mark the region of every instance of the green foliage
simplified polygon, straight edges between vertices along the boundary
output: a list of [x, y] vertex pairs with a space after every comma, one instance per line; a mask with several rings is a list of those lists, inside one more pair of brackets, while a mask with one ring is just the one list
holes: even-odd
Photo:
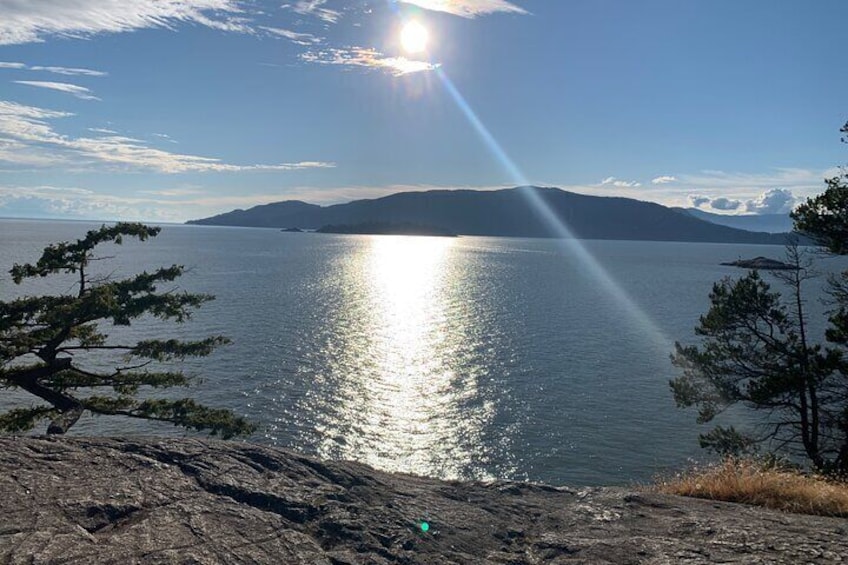
[[[819, 244], [835, 254], [848, 254], [848, 174], [843, 170], [839, 175], [825, 180], [827, 189], [821, 194], [809, 199], [791, 214], [794, 221], [796, 230], [812, 238]], [[848, 135], [848, 122], [839, 130], [844, 134]], [[846, 142], [847, 138], [843, 136], [842, 141]]]
[[[733, 428], [718, 427], [700, 437], [701, 446], [725, 454], [749, 453], [757, 444], [764, 442], [806, 456], [819, 470], [845, 466], [844, 454], [848, 441], [848, 430], [841, 423], [839, 414], [845, 411], [848, 387], [842, 372], [844, 365], [841, 351], [807, 343], [803, 301], [786, 300], [765, 282], [755, 270], [738, 280], [727, 279], [715, 284], [710, 296], [711, 308], [700, 320], [695, 332], [702, 338], [700, 345], [685, 346], [676, 343], [672, 361], [683, 373], [670, 383], [676, 403], [682, 407], [697, 407], [699, 423], [710, 422], [729, 407], [740, 403], [750, 408], [768, 412], [769, 416], [757, 434], [745, 434]], [[794, 293], [799, 295], [805, 272], [801, 269], [786, 279]]]
[[[107, 277], [93, 278], [89, 272], [96, 246], [108, 243], [121, 244], [126, 236], [143, 241], [158, 235], [160, 228], [134, 223], [119, 223], [89, 231], [83, 239], [49, 245], [35, 264], [13, 265], [10, 273], [16, 285], [35, 277], [70, 275], [77, 281], [73, 292], [55, 296], [26, 296], [0, 304], [0, 387], [22, 389], [43, 401], [45, 405], [12, 410], [0, 416], [0, 430], [17, 432], [29, 430], [45, 419], [51, 420], [47, 433], [63, 433], [77, 421], [83, 412], [169, 422], [227, 438], [253, 432], [254, 426], [229, 411], [205, 407], [190, 399], [140, 400], [134, 397], [142, 391], [190, 385], [190, 380], [182, 371], [152, 370], [151, 364], [209, 355], [215, 348], [229, 342], [223, 336], [213, 336], [195, 341], [168, 339], [143, 340], [133, 343], [112, 342], [104, 331], [106, 325], [128, 326], [143, 316], [179, 323], [189, 320], [194, 309], [214, 298], [208, 295], [158, 289], [161, 285], [173, 282], [183, 274], [184, 267], [175, 265], [117, 280]], [[103, 366], [103, 355], [114, 355], [113, 370], [105, 371], [94, 368]]]
[[[732, 428], [719, 427], [701, 436], [701, 445], [726, 454], [748, 451], [759, 443], [767, 442], [772, 449], [784, 449], [805, 456], [819, 471], [848, 473], [848, 363], [844, 354], [848, 343], [848, 271], [830, 279], [830, 292], [833, 308], [829, 315], [826, 335], [828, 347], [808, 343], [802, 285], [808, 274], [797, 247], [789, 246], [787, 256], [796, 269], [776, 276], [785, 283], [789, 291], [786, 296], [774, 291], [754, 271], [737, 281], [725, 280], [715, 285], [710, 296], [711, 308], [701, 319], [695, 332], [703, 339], [698, 346], [675, 345], [672, 361], [683, 373], [670, 382], [676, 403], [682, 407], [697, 407], [699, 423], [709, 422], [728, 407], [739, 403], [765, 414], [759, 435], [745, 435]], [[792, 213], [796, 230], [810, 237], [833, 254], [848, 254], [848, 174], [844, 172], [827, 180], [824, 193], [808, 200]], [[848, 135], [848, 122], [840, 130]]]
[[730, 456], [749, 455], [756, 452], [756, 441], [752, 438], [738, 431], [732, 426], [727, 427], [717, 426], [712, 430], [700, 436], [700, 447], [709, 449], [725, 457]]
[[56, 411], [48, 407], [38, 407], [34, 408], [20, 408], [10, 410], [0, 416], [0, 429], [12, 433], [28, 431], [44, 419], [53, 417], [57, 415]]

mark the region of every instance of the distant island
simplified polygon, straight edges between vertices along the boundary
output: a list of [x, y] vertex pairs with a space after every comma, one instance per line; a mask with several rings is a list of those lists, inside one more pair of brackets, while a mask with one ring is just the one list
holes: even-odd
[[760, 256], [752, 259], [740, 260], [729, 262], [724, 262], [720, 265], [727, 266], [732, 266], [750, 269], [769, 270], [798, 270], [799, 267], [776, 260]]
[[[211, 217], [189, 221], [189, 224], [316, 230], [326, 226], [360, 226], [364, 224], [412, 224], [420, 226], [436, 226], [450, 234], [484, 236], [697, 242], [764, 244], [783, 245], [788, 241], [787, 233], [752, 232], [716, 224], [659, 204], [626, 198], [589, 196], [553, 188], [523, 186], [499, 190], [436, 190], [417, 192], [403, 192], [376, 199], [367, 199], [327, 206], [321, 206], [298, 201], [285, 201], [236, 210]], [[359, 228], [343, 233], [369, 233]]]
[[287, 227], [289, 228], [285, 228], [281, 229], [282, 232], [291, 233], [303, 233], [304, 231], [303, 229], [295, 227]]
[[316, 230], [318, 233], [341, 234], [395, 235], [426, 236], [456, 237], [456, 234], [442, 228], [408, 222], [365, 222], [357, 224], [333, 225], [326, 225]]

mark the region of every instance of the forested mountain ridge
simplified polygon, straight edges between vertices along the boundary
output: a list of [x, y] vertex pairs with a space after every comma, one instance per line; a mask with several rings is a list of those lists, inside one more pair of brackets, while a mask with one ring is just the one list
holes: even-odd
[[[370, 222], [411, 223], [435, 226], [450, 232], [465, 235], [526, 237], [573, 237], [594, 239], [780, 244], [785, 243], [786, 235], [751, 232], [714, 224], [661, 205], [627, 198], [590, 196], [569, 192], [555, 188], [518, 187], [491, 191], [463, 190], [435, 190], [423, 192], [403, 192], [376, 199], [359, 200], [328, 206], [319, 206], [297, 201], [284, 201], [226, 213], [204, 219], [192, 220], [188, 224], [232, 226], [315, 229], [328, 225], [346, 225]], [[543, 202], [567, 228], [567, 233], [553, 224], [534, 202]]]

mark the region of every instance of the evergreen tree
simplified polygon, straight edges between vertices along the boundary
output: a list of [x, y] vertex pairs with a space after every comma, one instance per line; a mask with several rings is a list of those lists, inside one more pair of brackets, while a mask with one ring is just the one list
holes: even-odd
[[[848, 253], [848, 173], [844, 169], [836, 176], [825, 180], [826, 190], [821, 194], [808, 200], [797, 208], [791, 215], [795, 223], [796, 230], [810, 237], [832, 253], [843, 255]], [[839, 130], [846, 136], [841, 138], [843, 143], [848, 143], [848, 122]]]
[[[703, 339], [699, 346], [676, 345], [672, 361], [683, 373], [670, 382], [677, 405], [684, 407], [697, 406], [699, 422], [708, 422], [728, 407], [739, 403], [763, 412], [759, 434], [743, 433], [732, 427], [718, 427], [701, 437], [701, 445], [723, 453], [739, 453], [766, 441], [773, 450], [786, 450], [804, 456], [820, 471], [848, 473], [848, 364], [844, 353], [848, 344], [848, 271], [830, 279], [830, 292], [835, 308], [829, 314], [826, 346], [809, 343], [801, 285], [808, 276], [808, 264], [804, 264], [797, 247], [789, 246], [788, 259], [795, 269], [778, 275], [790, 291], [786, 296], [774, 291], [755, 271], [736, 281], [726, 279], [716, 284], [710, 296], [711, 306], [695, 330]], [[792, 214], [796, 230], [810, 237], [832, 253], [848, 255], [848, 175], [844, 172], [826, 181], [825, 193], [807, 200]], [[841, 131], [848, 135], [848, 122]]]
[[724, 454], [735, 454], [755, 449], [759, 444], [767, 443], [772, 449], [805, 456], [817, 469], [824, 471], [848, 471], [848, 428], [844, 427], [848, 385], [841, 369], [844, 365], [839, 349], [809, 343], [802, 290], [802, 285], [808, 274], [797, 248], [790, 247], [789, 258], [796, 268], [779, 275], [791, 290], [786, 297], [775, 291], [753, 270], [739, 280], [725, 279], [715, 284], [710, 295], [711, 306], [694, 331], [704, 339], [699, 345], [684, 346], [676, 343], [672, 363], [682, 370], [682, 374], [670, 382], [676, 403], [682, 407], [697, 406], [699, 423], [709, 422], [729, 407], [738, 404], [763, 412], [762, 424], [752, 431], [742, 432], [733, 427], [717, 427], [700, 437], [702, 446]]
[[[135, 223], [119, 223], [88, 232], [83, 239], [49, 245], [35, 264], [13, 265], [10, 273], [15, 285], [31, 278], [70, 275], [76, 281], [67, 294], [23, 297], [0, 303], [0, 387], [27, 391], [41, 402], [32, 406], [13, 409], [0, 416], [0, 430], [19, 432], [31, 429], [43, 420], [49, 420], [48, 434], [64, 434], [85, 412], [167, 422], [227, 438], [252, 432], [255, 426], [227, 410], [209, 408], [189, 399], [139, 398], [141, 392], [190, 385], [190, 379], [182, 371], [160, 370], [167, 362], [210, 354], [215, 347], [227, 343], [227, 338], [215, 336], [196, 341], [153, 339], [129, 343], [113, 342], [105, 332], [107, 325], [126, 326], [145, 316], [180, 323], [189, 319], [194, 309], [214, 298], [208, 295], [159, 290], [160, 285], [172, 282], [183, 274], [184, 267], [176, 265], [138, 274], [121, 280], [91, 274], [92, 263], [100, 258], [94, 254], [98, 246], [109, 243], [120, 244], [125, 236], [144, 241], [157, 235], [161, 228]], [[105, 355], [110, 359], [110, 370], [102, 370]]]

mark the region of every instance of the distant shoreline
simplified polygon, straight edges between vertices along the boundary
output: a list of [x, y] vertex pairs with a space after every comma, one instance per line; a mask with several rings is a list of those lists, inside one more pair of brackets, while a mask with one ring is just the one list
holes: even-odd
[[339, 234], [384, 235], [423, 236], [457, 237], [459, 235], [439, 227], [408, 222], [363, 222], [365, 223], [351, 224], [326, 225], [316, 230], [316, 233]]

